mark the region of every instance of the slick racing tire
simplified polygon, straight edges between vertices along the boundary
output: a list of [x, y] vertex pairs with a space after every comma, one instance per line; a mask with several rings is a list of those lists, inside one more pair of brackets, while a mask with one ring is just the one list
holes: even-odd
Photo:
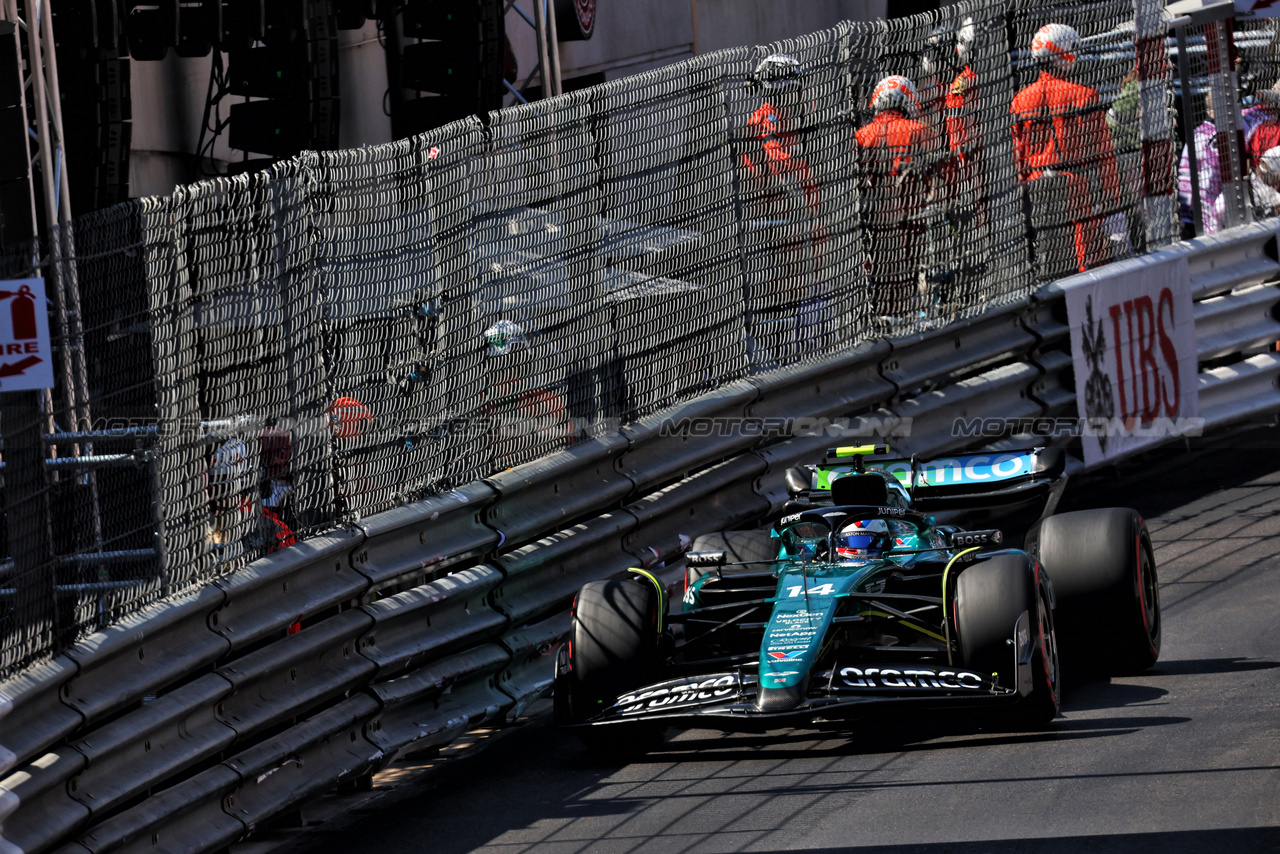
[[[691, 552], [724, 551], [726, 563], [744, 563], [775, 560], [779, 551], [779, 540], [771, 535], [771, 531], [757, 529], [720, 532], [700, 536], [695, 539]], [[686, 590], [702, 577], [716, 568], [699, 566], [686, 568]], [[758, 563], [751, 566], [731, 566], [722, 570], [729, 574], [736, 572], [767, 572], [770, 567], [770, 563]]]
[[1043, 521], [1039, 532], [1038, 556], [1051, 580], [1057, 606], [1055, 615], [1064, 651], [1073, 667], [1104, 675], [1120, 675], [1145, 671], [1157, 662], [1161, 645], [1161, 618], [1157, 572], [1151, 543], [1144, 520], [1136, 511], [1122, 507], [1065, 513]]
[[[585, 721], [607, 709], [624, 693], [658, 680], [661, 654], [658, 633], [660, 603], [654, 584], [629, 578], [587, 583], [580, 589], [573, 608], [570, 632], [570, 672], [559, 684], [567, 686], [567, 695], [559, 699], [568, 703], [565, 718], [575, 723]], [[579, 736], [590, 750], [612, 754], [635, 754], [657, 747], [666, 733], [660, 726], [636, 722], [578, 729]]]
[[1058, 714], [1061, 694], [1058, 648], [1048, 585], [1030, 558], [1020, 553], [998, 555], [964, 570], [957, 579], [954, 610], [962, 661], [965, 666], [982, 673], [997, 674], [999, 685], [1017, 689], [1019, 681], [1015, 629], [1018, 620], [1025, 612], [1033, 646], [1030, 663], [1031, 689], [1011, 709], [1004, 719], [1014, 729], [1037, 729], [1049, 724]]

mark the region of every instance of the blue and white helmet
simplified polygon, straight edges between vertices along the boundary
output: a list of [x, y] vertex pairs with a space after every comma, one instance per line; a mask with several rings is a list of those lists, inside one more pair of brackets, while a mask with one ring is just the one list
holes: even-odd
[[890, 537], [890, 527], [886, 521], [879, 519], [853, 521], [840, 532], [835, 539], [836, 559], [858, 559], [878, 555], [892, 548], [893, 541]]

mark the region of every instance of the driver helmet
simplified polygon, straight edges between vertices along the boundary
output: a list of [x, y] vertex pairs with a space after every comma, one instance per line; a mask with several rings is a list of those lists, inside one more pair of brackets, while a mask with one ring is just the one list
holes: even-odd
[[889, 525], [886, 521], [879, 519], [855, 521], [846, 526], [835, 539], [835, 547], [837, 559], [859, 559], [878, 555], [892, 548]]
[[1031, 55], [1038, 63], [1050, 65], [1060, 70], [1066, 70], [1075, 62], [1080, 43], [1080, 36], [1074, 28], [1066, 24], [1052, 23], [1041, 27], [1036, 33], [1031, 44]]
[[874, 89], [870, 102], [870, 107], [875, 114], [890, 110], [895, 110], [913, 118], [918, 112], [919, 105], [917, 90], [913, 82], [907, 77], [900, 75], [890, 75], [880, 80]]

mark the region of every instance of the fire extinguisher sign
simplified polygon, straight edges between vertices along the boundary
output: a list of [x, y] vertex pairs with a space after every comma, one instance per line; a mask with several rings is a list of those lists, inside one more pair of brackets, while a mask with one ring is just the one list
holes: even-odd
[[41, 277], [0, 281], [0, 392], [35, 390], [54, 387], [53, 364], [44, 281]]

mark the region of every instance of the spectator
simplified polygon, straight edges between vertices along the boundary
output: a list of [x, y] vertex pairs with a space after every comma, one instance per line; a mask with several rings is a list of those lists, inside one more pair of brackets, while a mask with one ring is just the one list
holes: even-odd
[[803, 153], [797, 134], [804, 112], [801, 65], [794, 57], [775, 53], [764, 59], [753, 73], [753, 84], [762, 91], [763, 102], [749, 117], [742, 161], [747, 224], [768, 253], [761, 274], [764, 280], [750, 282], [749, 302], [752, 316], [747, 345], [756, 364], [774, 362], [798, 353], [802, 339], [819, 335], [824, 323], [826, 302], [823, 298], [820, 270], [827, 232], [820, 217], [823, 193]]
[[935, 259], [929, 279], [936, 287], [932, 296], [937, 304], [951, 303], [955, 287], [976, 286], [976, 280], [985, 273], [989, 249], [989, 219], [985, 185], [980, 161], [983, 141], [979, 103], [978, 78], [969, 61], [977, 32], [973, 18], [966, 17], [958, 29], [940, 28], [931, 35], [924, 65], [931, 79], [930, 91], [937, 91], [926, 106], [930, 114], [937, 112], [937, 120], [931, 125], [945, 141], [946, 160], [939, 164], [937, 185], [946, 189], [938, 193], [945, 217], [931, 220]]
[[336, 499], [342, 512], [347, 512], [360, 506], [360, 500], [374, 494], [377, 486], [370, 476], [364, 456], [354, 452], [359, 448], [369, 446], [369, 441], [357, 441], [373, 430], [377, 423], [371, 411], [360, 399], [349, 396], [338, 396], [326, 410], [330, 430], [335, 440], [332, 447], [335, 459], [335, 473]]
[[[1017, 93], [1012, 103], [1014, 155], [1019, 176], [1029, 193], [1032, 227], [1039, 231], [1057, 215], [1056, 206], [1063, 205], [1074, 237], [1075, 268], [1082, 271], [1107, 263], [1113, 254], [1103, 222], [1108, 213], [1121, 207], [1121, 189], [1113, 145], [1100, 96], [1094, 88], [1066, 79], [1075, 64], [1080, 38], [1075, 29], [1063, 24], [1047, 24], [1036, 33], [1031, 45], [1032, 58], [1042, 67], [1038, 79]], [[1042, 238], [1036, 248], [1040, 276], [1056, 276], [1070, 250], [1057, 250]], [[1031, 186], [1047, 179], [1055, 183], [1046, 187]]]
[[[957, 264], [960, 285], [981, 277], [986, 270], [988, 261], [990, 226], [987, 190], [983, 172], [982, 156], [984, 141], [979, 102], [980, 93], [978, 76], [972, 67], [972, 54], [976, 36], [976, 28], [972, 17], [966, 17], [957, 33], [955, 53], [964, 66], [950, 84], [945, 103], [947, 144], [950, 152], [951, 176], [948, 182], [949, 193], [948, 218], [959, 232], [964, 250]], [[964, 228], [970, 224], [977, 230], [971, 231]]]
[[1251, 168], [1257, 163], [1264, 153], [1280, 144], [1280, 80], [1270, 88], [1257, 93], [1258, 104], [1242, 113], [1249, 164]]
[[1205, 95], [1205, 110], [1207, 119], [1195, 128], [1192, 135], [1192, 144], [1184, 145], [1179, 168], [1179, 197], [1183, 223], [1188, 226], [1194, 222], [1193, 184], [1190, 159], [1194, 151], [1200, 197], [1202, 233], [1215, 234], [1219, 229], [1220, 208], [1218, 203], [1222, 190], [1222, 177], [1217, 146], [1212, 99]]
[[1108, 217], [1106, 229], [1112, 241], [1113, 250], [1117, 257], [1127, 256], [1136, 251], [1145, 251], [1146, 237], [1143, 218], [1139, 210], [1140, 200], [1143, 194], [1143, 170], [1141, 112], [1141, 96], [1142, 88], [1136, 63], [1123, 79], [1120, 92], [1106, 114], [1106, 120], [1118, 158], [1123, 193], [1122, 210]]
[[1265, 218], [1280, 215], [1280, 145], [1265, 151], [1258, 159], [1254, 173], [1253, 182], [1254, 203], [1259, 218]]
[[907, 77], [892, 75], [879, 81], [869, 103], [875, 117], [856, 132], [859, 186], [861, 193], [864, 237], [867, 249], [867, 275], [873, 286], [874, 310], [886, 325], [897, 323], [913, 309], [927, 229], [923, 214], [931, 192], [929, 170], [942, 146], [937, 135], [917, 119], [919, 107], [915, 86]]
[[971, 174], [973, 161], [983, 142], [978, 112], [978, 78], [972, 68], [970, 57], [976, 33], [973, 18], [967, 17], [957, 34], [955, 50], [959, 60], [965, 64], [952, 82], [945, 99], [947, 140], [948, 146], [954, 157], [964, 165], [962, 173]]
[[1138, 70], [1136, 64], [1127, 74], [1122, 82], [1119, 94], [1106, 114], [1107, 125], [1111, 132], [1114, 148], [1120, 151], [1129, 151], [1140, 150], [1141, 142], [1141, 84], [1138, 78]]

